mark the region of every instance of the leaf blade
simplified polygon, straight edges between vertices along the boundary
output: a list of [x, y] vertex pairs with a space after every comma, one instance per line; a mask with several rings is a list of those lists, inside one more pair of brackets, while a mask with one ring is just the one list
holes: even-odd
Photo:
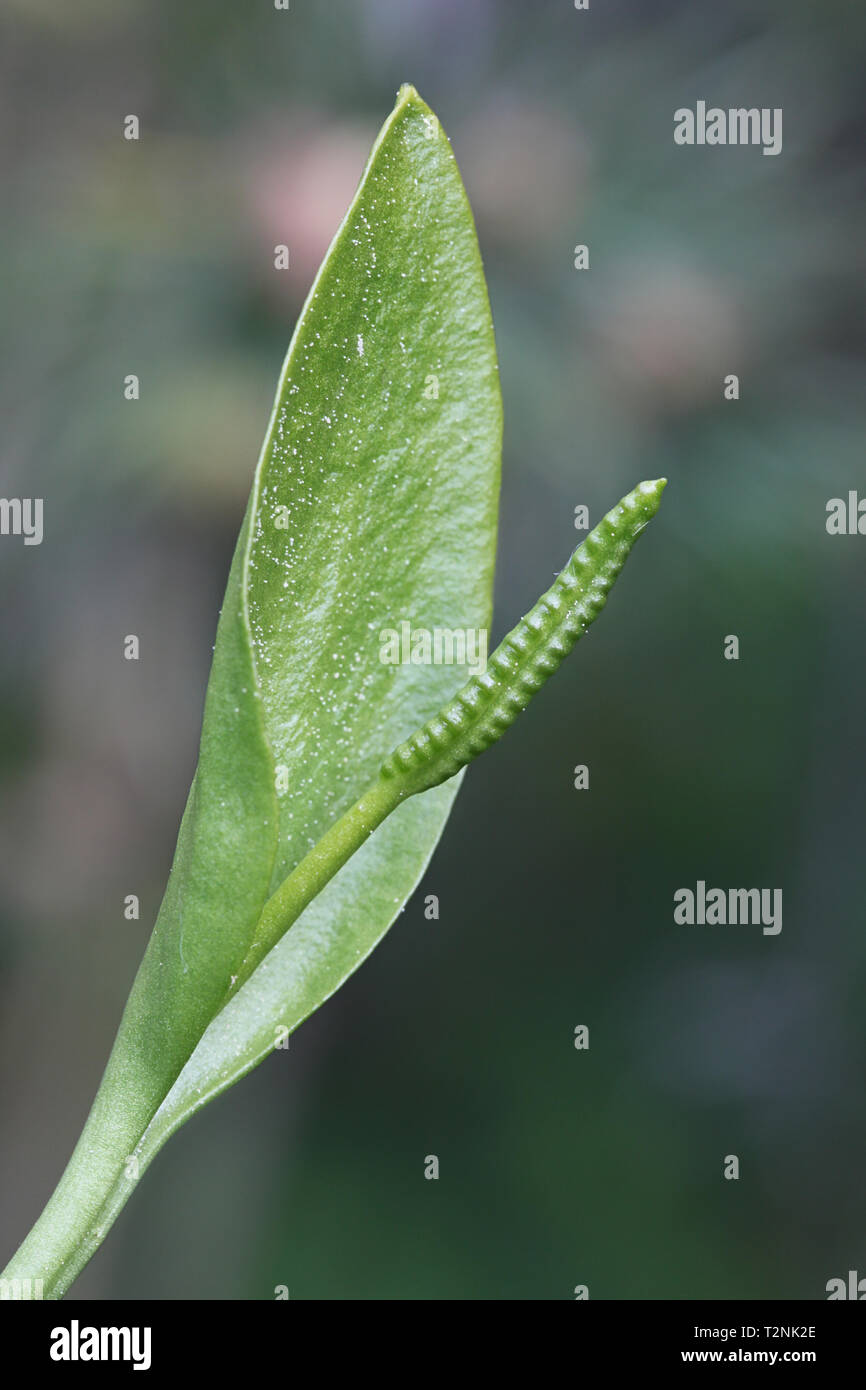
[[[446, 821], [460, 779], [397, 813], [334, 879], [236, 997], [220, 1008], [249, 940], [254, 909], [355, 797], [394, 743], [436, 708], [461, 679], [450, 667], [386, 666], [378, 660], [381, 625], [484, 629], [489, 624], [498, 504], [502, 419], [492, 322], [472, 216], [450, 147], [436, 119], [412, 88], [404, 88], [374, 147], [362, 180], [302, 310], [283, 369], [227, 591], [208, 694], [201, 755], [163, 908], [135, 985], [85, 1136], [110, 1126], [116, 1152], [137, 1156], [136, 1174], [194, 1109], [237, 1079], [269, 1051], [279, 1021], [295, 1027], [342, 983], [383, 937], [426, 866]], [[221, 922], [216, 896], [235, 887], [247, 842], [255, 848], [241, 891], [242, 909]], [[290, 772], [288, 795], [272, 822], [274, 770]], [[234, 779], [244, 758], [253, 790], [240, 810]], [[274, 524], [278, 508], [288, 508], [292, 529]], [[321, 682], [336, 666], [339, 691]], [[202, 785], [212, 814], [202, 818]], [[115, 1177], [115, 1193], [134, 1184]]]
[[[397, 740], [436, 709], [461, 680], [449, 667], [384, 667], [368, 637], [404, 619], [423, 628], [486, 629], [489, 624], [498, 505], [502, 417], [492, 320], [472, 216], [450, 147], [435, 117], [412, 88], [404, 88], [377, 141], [357, 193], [308, 297], [286, 359], [256, 482], [257, 528], [251, 537], [249, 607], [268, 735], [277, 766], [315, 766], [315, 779], [304, 787], [305, 816], [294, 822], [293, 802], [284, 806], [271, 885], [274, 889], [362, 790]], [[190, 1113], [230, 1085], [272, 1050], [277, 1027], [293, 1029], [344, 982], [380, 941], [425, 870], [459, 787], [460, 777], [397, 811], [329, 884], [210, 1027], [164, 1103], [138, 1153], [143, 1168]], [[330, 702], [301, 730], [297, 723], [298, 696], [321, 668], [326, 643], [305, 640], [312, 611], [325, 632], [339, 631], [339, 657], [364, 652], [362, 681], [343, 684], [341, 703]], [[410, 402], [410, 419], [379, 411], [370, 441], [333, 431], [353, 460], [349, 515], [316, 426], [329, 411], [328, 391], [351, 426], [370, 397]], [[323, 734], [344, 721], [354, 701], [374, 713], [351, 726], [361, 753], [347, 770], [328, 751]], [[402, 532], [407, 554], [382, 562], [394, 540], [389, 510], [396, 493], [416, 539]], [[324, 342], [345, 359], [336, 374], [306, 374], [310, 345]], [[286, 486], [303, 457], [306, 503], [296, 506]], [[369, 580], [362, 604], [343, 602], [348, 581], [359, 574]], [[282, 531], [279, 571], [289, 589], [272, 587], [267, 570]], [[265, 526], [266, 507], [288, 506], [290, 526]], [[273, 653], [290, 632], [294, 665], [277, 665]], [[376, 349], [377, 334], [397, 346], [390, 358]], [[309, 576], [325, 576], [325, 593], [316, 592]], [[384, 268], [376, 238], [391, 248]], [[433, 461], [433, 479], [417, 461]], [[306, 569], [293, 561], [304, 550]]]

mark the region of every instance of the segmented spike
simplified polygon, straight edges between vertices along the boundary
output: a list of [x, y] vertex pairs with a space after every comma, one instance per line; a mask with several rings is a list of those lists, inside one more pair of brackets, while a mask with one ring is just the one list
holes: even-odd
[[609, 592], [639, 534], [657, 511], [666, 479], [642, 483], [620, 501], [584, 539], [554, 583], [510, 633], [491, 656], [484, 674], [472, 678], [440, 712], [396, 749], [382, 765], [381, 776], [387, 780], [398, 778], [405, 783], [406, 796], [446, 781], [505, 732], [603, 609]]

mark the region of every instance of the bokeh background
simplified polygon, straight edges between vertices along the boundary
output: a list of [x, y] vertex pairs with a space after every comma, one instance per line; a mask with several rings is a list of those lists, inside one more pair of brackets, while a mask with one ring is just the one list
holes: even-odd
[[[826, 535], [826, 500], [865, 485], [863, 362], [866, 11], [852, 0], [608, 0], [578, 14], [569, 0], [293, 0], [287, 14], [265, 3], [3, 0], [0, 42], [0, 493], [47, 499], [43, 546], [2, 540], [0, 692], [0, 1244], [10, 1254], [48, 1197], [81, 1127], [160, 898], [192, 769], [217, 610], [278, 373], [295, 317], [400, 82], [414, 81], [449, 131], [476, 215], [501, 354], [506, 439], [495, 637], [528, 607], [574, 545], [573, 507], [588, 503], [594, 520], [640, 477], [669, 476], [664, 505], [598, 628], [505, 741], [471, 770], [424, 883], [373, 958], [291, 1043], [171, 1140], [75, 1290], [82, 1298], [269, 1299], [284, 1284], [294, 1299], [567, 1299], [584, 1282], [593, 1298], [823, 1298], [827, 1279], [866, 1266], [866, 962], [863, 780], [866, 538]], [[784, 108], [784, 150], [676, 148], [672, 112], [694, 102]], [[784, 929], [775, 939], [752, 927], [675, 927], [672, 892], [696, 882], [784, 889]], [[139, 373], [143, 400], [123, 403], [122, 377]], [[143, 660], [121, 660], [123, 635], [141, 636]], [[291, 246], [291, 271], [273, 271], [273, 245]], [[141, 894], [142, 920], [124, 921], [123, 897]], [[126, 113], [143, 122], [137, 145], [120, 137]], [[740, 374], [741, 400], [722, 399], [726, 373]], [[590, 245], [590, 270], [573, 270], [575, 244]], [[437, 893], [441, 920], [424, 920], [423, 895]], [[575, 764], [590, 765], [590, 790], [573, 789]], [[590, 1026], [590, 1051], [573, 1049], [575, 1025]], [[728, 633], [740, 636], [740, 661], [722, 659]], [[721, 1176], [728, 1153], [740, 1156], [739, 1182]], [[440, 1156], [440, 1181], [422, 1178], [428, 1153]]]

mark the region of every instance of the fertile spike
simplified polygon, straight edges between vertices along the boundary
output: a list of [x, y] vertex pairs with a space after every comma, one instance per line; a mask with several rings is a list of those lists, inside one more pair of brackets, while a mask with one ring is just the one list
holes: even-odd
[[600, 613], [636, 539], [658, 509], [666, 479], [642, 482], [603, 518], [578, 547], [554, 583], [493, 653], [484, 674], [472, 678], [443, 709], [396, 749], [381, 766], [382, 777], [400, 781], [403, 797], [431, 788], [448, 779], [502, 736]]

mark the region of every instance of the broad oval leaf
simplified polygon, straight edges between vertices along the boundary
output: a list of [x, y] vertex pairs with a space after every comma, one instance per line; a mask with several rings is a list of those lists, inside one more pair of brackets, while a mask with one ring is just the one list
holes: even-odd
[[452, 151], [437, 119], [411, 87], [404, 87], [375, 145], [359, 188], [306, 301], [287, 355], [223, 604], [206, 704], [200, 757], [164, 902], [88, 1123], [59, 1189], [18, 1258], [22, 1269], [49, 1265], [77, 1227], [80, 1251], [45, 1292], [62, 1293], [81, 1268], [159, 1146], [192, 1112], [251, 1068], [273, 1047], [278, 1026], [293, 1029], [339, 987], [385, 934], [422, 873], [445, 823], [459, 778], [401, 806], [334, 878], [239, 989], [232, 993], [266, 898], [364, 789], [388, 753], [451, 696], [466, 674], [450, 665], [387, 664], [379, 659], [384, 629], [486, 629], [489, 621], [499, 483], [501, 408], [492, 324], [473, 222]]
[[[437, 120], [411, 87], [404, 89], [374, 148], [361, 185], [310, 293], [287, 358], [253, 493], [254, 519], [248, 566], [249, 617], [266, 729], [276, 765], [288, 773], [278, 798], [280, 839], [270, 887], [277, 885], [370, 783], [393, 746], [438, 709], [461, 682], [461, 672], [450, 665], [385, 664], [379, 659], [382, 631], [411, 628], [486, 629], [489, 619], [499, 482], [501, 407], [492, 325], [472, 217], [449, 143]], [[139, 1150], [141, 1168], [189, 1115], [272, 1051], [280, 1028], [292, 1030], [341, 984], [379, 942], [421, 876], [443, 827], [460, 779], [401, 806], [339, 872], [215, 1019], [154, 1119]]]

